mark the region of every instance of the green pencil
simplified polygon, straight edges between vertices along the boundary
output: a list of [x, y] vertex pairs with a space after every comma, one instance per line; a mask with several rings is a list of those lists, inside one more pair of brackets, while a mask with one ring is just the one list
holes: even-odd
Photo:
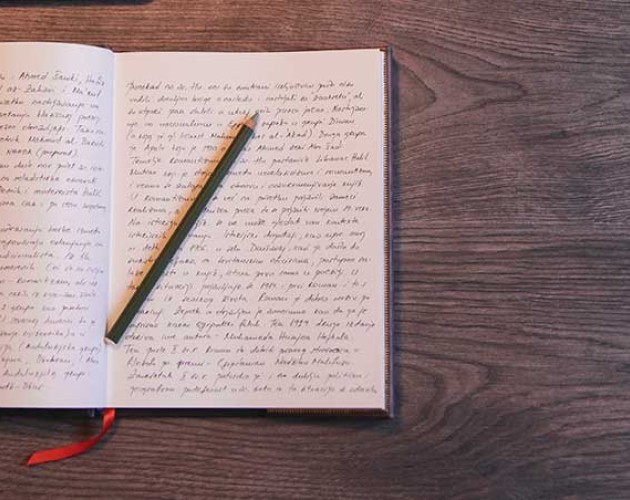
[[252, 135], [257, 124], [258, 112], [245, 119], [222, 157], [213, 171], [209, 176], [197, 197], [191, 205], [149, 270], [110, 330], [105, 337], [106, 342], [117, 344], [149, 294], [169, 264], [171, 260], [194, 225], [210, 199]]

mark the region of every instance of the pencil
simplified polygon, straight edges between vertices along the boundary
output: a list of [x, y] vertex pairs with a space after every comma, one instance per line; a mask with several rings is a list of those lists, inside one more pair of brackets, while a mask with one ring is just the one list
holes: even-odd
[[203, 211], [212, 196], [248, 141], [252, 136], [257, 123], [258, 113], [246, 118], [242, 123], [234, 138], [201, 189], [197, 196], [146, 274], [106, 336], [105, 341], [109, 343], [117, 344], [161, 276]]

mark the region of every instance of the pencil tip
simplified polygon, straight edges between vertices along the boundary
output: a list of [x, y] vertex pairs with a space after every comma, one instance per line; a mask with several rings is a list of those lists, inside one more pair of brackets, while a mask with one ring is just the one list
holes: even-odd
[[253, 129], [257, 124], [259, 114], [260, 113], [256, 112], [255, 113], [247, 118], [245, 122], [247, 126]]

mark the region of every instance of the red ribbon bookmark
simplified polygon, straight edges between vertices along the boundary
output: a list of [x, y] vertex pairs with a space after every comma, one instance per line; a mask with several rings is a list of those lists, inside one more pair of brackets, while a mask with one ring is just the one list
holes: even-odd
[[103, 413], [103, 421], [101, 430], [98, 435], [83, 441], [61, 447], [48, 449], [35, 452], [30, 457], [27, 462], [28, 467], [49, 462], [62, 460], [82, 453], [89, 450], [99, 442], [107, 433], [114, 423], [115, 417], [115, 408], [106, 408]]

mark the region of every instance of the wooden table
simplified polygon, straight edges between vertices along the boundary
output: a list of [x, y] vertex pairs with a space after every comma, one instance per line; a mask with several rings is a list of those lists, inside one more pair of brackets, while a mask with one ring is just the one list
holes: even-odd
[[395, 234], [395, 376], [397, 416], [393, 420], [182, 416], [159, 412], [123, 413], [111, 437], [94, 451], [66, 462], [27, 469], [23, 463], [30, 452], [94, 434], [99, 422], [76, 412], [1, 412], [0, 417], [0, 497], [215, 498], [451, 498], [455, 499], [630, 498], [630, 89], [630, 3], [621, 1], [360, 0], [305, 2], [285, 0], [157, 0], [150, 2], [38, 2], [0, 1], [0, 40], [50, 40], [105, 45], [117, 50], [267, 51], [392, 45], [394, 50]]

